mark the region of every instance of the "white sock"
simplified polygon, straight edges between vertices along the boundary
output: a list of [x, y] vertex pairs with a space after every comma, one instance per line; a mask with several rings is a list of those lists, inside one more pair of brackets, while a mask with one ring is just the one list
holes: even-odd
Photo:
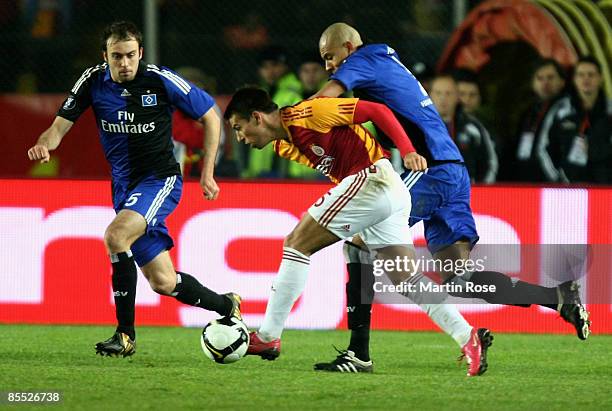
[[411, 276], [409, 282], [416, 285], [416, 292], [412, 293], [403, 293], [403, 295], [409, 298], [413, 301], [418, 304], [421, 309], [425, 311], [430, 318], [446, 333], [454, 339], [460, 347], [463, 347], [469, 340], [472, 331], [472, 327], [464, 318], [455, 306], [451, 304], [444, 303], [449, 294], [443, 293], [424, 292], [420, 291], [422, 284], [434, 283], [431, 279], [421, 273]]
[[455, 305], [449, 304], [419, 304], [419, 307], [425, 311], [432, 320], [435, 323], [446, 333], [454, 339], [461, 348], [469, 341], [472, 329], [470, 325], [459, 312]]
[[273, 282], [272, 289], [268, 302], [264, 319], [258, 333], [262, 340], [269, 341], [280, 337], [283, 331], [284, 325], [293, 305], [304, 289], [308, 273], [310, 259], [306, 256], [298, 251], [288, 247], [283, 248], [283, 258], [278, 273]]

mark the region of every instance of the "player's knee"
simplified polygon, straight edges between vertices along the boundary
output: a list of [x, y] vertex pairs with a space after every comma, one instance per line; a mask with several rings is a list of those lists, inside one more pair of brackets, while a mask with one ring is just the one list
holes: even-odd
[[106, 230], [104, 234], [104, 242], [107, 248], [112, 252], [121, 251], [124, 247], [125, 240], [125, 236], [120, 228], [120, 227], [110, 225]]
[[155, 292], [161, 295], [171, 295], [176, 287], [176, 280], [173, 281], [172, 279], [166, 276], [150, 276], [148, 279], [151, 289]]
[[365, 263], [362, 261], [361, 254], [362, 250], [357, 246], [351, 243], [352, 242], [345, 241], [343, 247], [343, 253], [346, 264], [355, 263]]
[[296, 250], [304, 254], [309, 255], [309, 254], [308, 250], [305, 250], [302, 243], [301, 236], [294, 231], [292, 231], [292, 232], [288, 234], [286, 238], [284, 240], [283, 246], [286, 248], [291, 248]]

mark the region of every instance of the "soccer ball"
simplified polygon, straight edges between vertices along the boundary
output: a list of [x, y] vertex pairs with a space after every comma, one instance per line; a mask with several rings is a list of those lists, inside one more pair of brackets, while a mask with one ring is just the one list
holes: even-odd
[[249, 342], [249, 334], [246, 325], [241, 321], [233, 317], [224, 317], [210, 322], [203, 329], [200, 340], [202, 349], [205, 355], [210, 359], [218, 363], [225, 364], [236, 362], [244, 356], [248, 348]]

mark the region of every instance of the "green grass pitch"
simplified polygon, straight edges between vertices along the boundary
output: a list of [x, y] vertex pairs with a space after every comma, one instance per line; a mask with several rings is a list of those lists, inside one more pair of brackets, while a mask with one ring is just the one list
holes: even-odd
[[[0, 391], [41, 391], [58, 390], [63, 393], [63, 403], [43, 407], [69, 409], [132, 409], [201, 410], [234, 409], [260, 411], [330, 409], [365, 410], [376, 409], [393, 410], [476, 409], [559, 410], [612, 409], [612, 336], [593, 336], [585, 343], [572, 336], [497, 334], [489, 356], [490, 368], [484, 376], [473, 378], [465, 377], [465, 366], [456, 366], [458, 348], [450, 338], [440, 333], [394, 332], [374, 332], [371, 340], [375, 374], [315, 373], [312, 369], [313, 362], [334, 358], [333, 344], [344, 348], [348, 338], [347, 331], [285, 331], [281, 357], [273, 363], [248, 356], [236, 364], [218, 365], [204, 357], [199, 346], [199, 328], [138, 328], [137, 353], [133, 358], [103, 358], [94, 354], [93, 343], [109, 337], [112, 327], [64, 326], [0, 325]], [[15, 409], [40, 409], [41, 405], [22, 405], [10, 406]]]

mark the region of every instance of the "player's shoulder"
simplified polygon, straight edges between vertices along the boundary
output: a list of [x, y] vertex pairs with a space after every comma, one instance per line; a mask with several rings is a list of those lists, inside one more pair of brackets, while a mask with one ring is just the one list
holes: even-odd
[[386, 44], [382, 43], [375, 44], [368, 44], [360, 47], [353, 55], [363, 57], [365, 58], [370, 57], [377, 57], [384, 56], [395, 53], [395, 50]]
[[79, 77], [74, 84], [71, 90], [71, 93], [76, 94], [82, 89], [84, 85], [98, 79], [103, 77], [105, 75], [108, 65], [105, 61], [96, 65], [86, 68]]
[[299, 114], [303, 116], [315, 112], [337, 107], [339, 103], [345, 102], [351, 99], [346, 99], [330, 97], [315, 97], [307, 100], [303, 100], [291, 106], [286, 106], [281, 109], [281, 113], [284, 118], [289, 118]]
[[95, 65], [89, 67], [85, 69], [81, 75], [81, 77], [86, 76], [92, 76], [96, 74], [97, 73], [104, 73], [109, 65], [105, 62], [102, 62]]
[[280, 112], [282, 119], [286, 122], [300, 117], [300, 118], [307, 114], [308, 115], [312, 115], [313, 107], [313, 99], [299, 101], [292, 105], [280, 108]]
[[186, 80], [173, 70], [169, 68], [164, 66], [159, 66], [154, 64], [148, 63], [144, 63], [144, 75], [151, 77], [155, 77], [162, 81], [166, 85], [171, 87], [176, 88], [186, 94], [192, 89], [191, 83]]

